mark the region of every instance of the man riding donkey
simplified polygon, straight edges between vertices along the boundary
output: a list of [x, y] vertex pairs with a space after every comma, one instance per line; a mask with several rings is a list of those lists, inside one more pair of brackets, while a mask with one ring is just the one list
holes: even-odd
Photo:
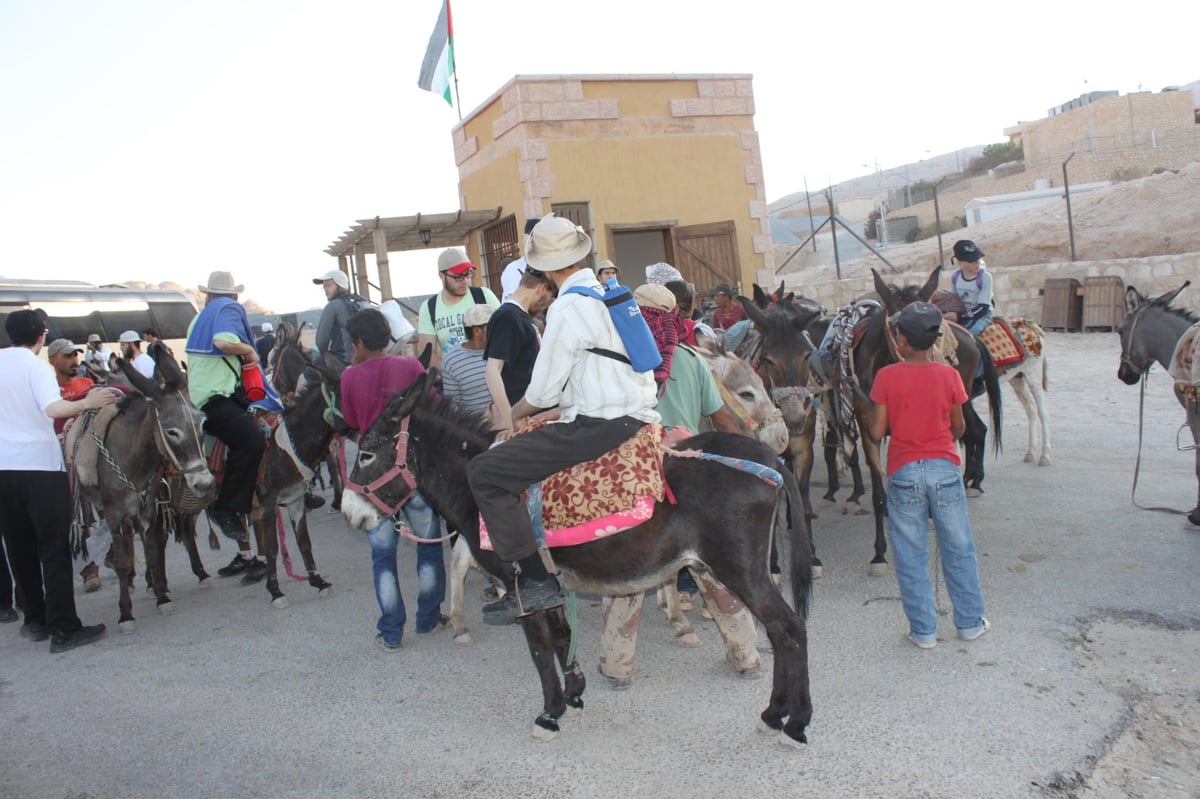
[[564, 600], [561, 588], [542, 560], [530, 516], [521, 495], [530, 485], [564, 469], [598, 457], [620, 446], [647, 424], [658, 422], [655, 381], [651, 372], [635, 372], [628, 363], [613, 357], [627, 351], [604, 303], [568, 292], [577, 285], [597, 292], [601, 286], [586, 261], [593, 244], [583, 229], [566, 219], [550, 216], [536, 224], [527, 242], [527, 265], [545, 274], [556, 286], [560, 297], [547, 311], [547, 325], [528, 389], [512, 410], [513, 424], [544, 409], [559, 407], [556, 422], [504, 441], [469, 461], [468, 479], [497, 555], [516, 568], [515, 614], [520, 617], [561, 606]]

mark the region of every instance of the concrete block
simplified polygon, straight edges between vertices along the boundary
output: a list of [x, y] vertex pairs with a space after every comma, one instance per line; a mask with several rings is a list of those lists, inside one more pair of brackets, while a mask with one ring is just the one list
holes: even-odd
[[731, 98], [717, 98], [712, 101], [712, 111], [713, 115], [730, 116], [754, 115], [754, 104], [752, 98], [738, 97]]
[[566, 99], [565, 94], [564, 83], [519, 83], [521, 100], [530, 103], [560, 102]]
[[582, 120], [599, 118], [599, 102], [594, 100], [579, 100], [548, 103], [542, 103], [542, 120], [549, 121]]
[[544, 140], [536, 139], [531, 139], [522, 143], [521, 152], [521, 157], [525, 159], [543, 160], [547, 158], [548, 152], [547, 144]]

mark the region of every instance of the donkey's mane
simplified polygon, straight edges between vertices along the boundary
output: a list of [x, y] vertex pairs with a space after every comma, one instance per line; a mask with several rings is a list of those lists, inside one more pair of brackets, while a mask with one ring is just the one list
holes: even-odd
[[1190, 310], [1170, 305], [1162, 296], [1147, 300], [1148, 305], [1183, 319], [1193, 324], [1200, 321], [1200, 316]]
[[494, 441], [495, 431], [491, 429], [492, 422], [483, 416], [463, 410], [452, 400], [443, 396], [438, 399], [431, 391], [425, 391], [413, 413], [421, 414], [422, 420], [430, 423], [430, 429], [426, 432], [423, 443], [436, 452], [446, 452], [458, 448], [463, 441], [469, 448], [480, 452], [489, 448]]

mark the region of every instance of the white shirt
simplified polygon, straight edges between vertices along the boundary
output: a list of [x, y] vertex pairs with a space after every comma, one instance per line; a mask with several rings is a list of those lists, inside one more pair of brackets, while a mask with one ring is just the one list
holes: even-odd
[[45, 412], [47, 407], [62, 398], [52, 366], [25, 347], [11, 346], [0, 351], [0, 406], [5, 410], [0, 416], [0, 470], [13, 471], [64, 471], [62, 450], [54, 430], [53, 421]]
[[91, 363], [97, 368], [105, 372], [109, 371], [109, 363], [113, 353], [103, 345], [97, 350], [93, 350], [85, 347], [84, 358], [85, 363]]
[[141, 352], [132, 360], [131, 364], [139, 373], [148, 378], [153, 378], [155, 366], [154, 360], [147, 353]]
[[565, 293], [573, 286], [587, 286], [598, 290], [600, 284], [591, 269], [580, 269], [562, 284], [558, 298], [549, 308], [541, 346], [525, 396], [526, 401], [538, 408], [560, 407], [560, 422], [570, 422], [580, 415], [593, 418], [612, 419], [627, 415], [648, 423], [660, 422], [660, 416], [654, 409], [656, 402], [656, 387], [652, 372], [636, 373], [628, 364], [587, 350], [592, 347], [607, 349], [625, 355], [627, 352], [604, 303], [590, 297]]
[[510, 263], [504, 268], [501, 278], [502, 294], [501, 300], [507, 300], [517, 289], [527, 266], [526, 258], [522, 257]]

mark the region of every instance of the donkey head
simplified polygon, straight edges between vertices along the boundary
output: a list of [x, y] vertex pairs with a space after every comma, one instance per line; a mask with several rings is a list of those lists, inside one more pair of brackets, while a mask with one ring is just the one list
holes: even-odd
[[872, 267], [872, 272], [875, 289], [889, 315], [895, 314], [904, 307], [918, 300], [929, 302], [937, 289], [941, 273], [940, 264], [932, 272], [924, 285], [920, 286], [913, 284], [902, 287], [892, 284], [886, 284], [878, 271]]
[[[1117, 378], [1129, 385], [1136, 385], [1156, 359], [1154, 341], [1163, 336], [1172, 340], [1177, 339], [1177, 333], [1163, 329], [1164, 320], [1176, 315], [1194, 322], [1194, 315], [1170, 307], [1171, 302], [1191, 283], [1188, 279], [1179, 288], [1149, 299], [1131, 286], [1126, 291], [1125, 299], [1126, 315], [1117, 329], [1121, 344], [1121, 358]], [[1154, 314], [1147, 316], [1147, 311], [1153, 308], [1168, 312], [1169, 316]]]

